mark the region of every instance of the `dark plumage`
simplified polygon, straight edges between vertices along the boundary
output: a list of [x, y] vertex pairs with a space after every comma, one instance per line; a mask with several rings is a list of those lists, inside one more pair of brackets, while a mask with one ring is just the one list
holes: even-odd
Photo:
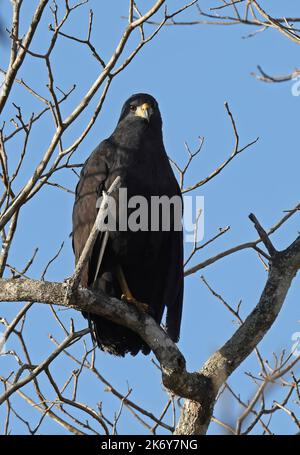
[[[136, 94], [127, 100], [123, 107], [119, 121], [113, 134], [99, 145], [87, 160], [82, 170], [79, 182], [76, 189], [76, 198], [73, 211], [73, 247], [77, 263], [95, 220], [97, 213], [96, 203], [103, 190], [107, 190], [117, 176], [121, 176], [121, 186], [127, 188], [128, 198], [135, 195], [142, 195], [149, 201], [151, 196], [169, 196], [180, 195], [180, 190], [172, 170], [163, 144], [161, 115], [156, 100], [148, 94]], [[109, 233], [109, 239], [97, 277], [95, 277], [103, 233], [100, 233], [94, 246], [89, 263], [81, 279], [82, 286], [99, 288], [111, 296], [121, 298], [122, 293], [116, 268], [121, 267], [132, 295], [139, 301], [148, 304], [150, 313], [157, 322], [161, 322], [164, 310], [167, 307], [166, 330], [175, 343], [179, 337], [182, 308], [183, 290], [183, 248], [182, 231], [131, 231], [121, 232], [117, 230]], [[112, 354], [123, 356], [128, 352], [135, 356], [140, 350], [146, 355], [151, 351], [142, 339], [132, 331], [96, 315], [88, 314], [88, 318], [96, 340], [101, 349]]]

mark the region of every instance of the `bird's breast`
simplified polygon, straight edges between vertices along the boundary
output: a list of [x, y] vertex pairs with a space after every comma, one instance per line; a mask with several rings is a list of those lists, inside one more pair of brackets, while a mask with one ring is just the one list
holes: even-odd
[[114, 166], [114, 176], [121, 176], [121, 186], [127, 189], [129, 197], [137, 195], [141, 195], [147, 197], [153, 195], [161, 195], [166, 194], [166, 191], [174, 181], [174, 177], [171, 170], [164, 151], [159, 148], [156, 144], [149, 144], [145, 145], [141, 144], [141, 146], [134, 149], [123, 149], [118, 152]]
[[[119, 226], [120, 216], [125, 213], [127, 227], [125, 231], [117, 229], [115, 232], [110, 232], [110, 244], [116, 256], [123, 263], [134, 261], [140, 264], [145, 263], [149, 263], [157, 260], [153, 251], [153, 243], [155, 243], [159, 252], [159, 245], [163, 240], [163, 236], [167, 233], [157, 232], [151, 232], [151, 196], [176, 195], [176, 181], [165, 154], [164, 148], [160, 150], [155, 144], [149, 144], [139, 148], [118, 150], [112, 171], [114, 177], [121, 176], [121, 189], [126, 190], [122, 194], [122, 200], [120, 196], [120, 192], [116, 194], [117, 210], [117, 226]], [[142, 198], [142, 208], [141, 213], [146, 214], [146, 220], [141, 221], [138, 217], [137, 214], [141, 207], [140, 202]], [[131, 224], [140, 225], [141, 229], [132, 230]], [[148, 229], [143, 230], [146, 224]], [[147, 205], [143, 205], [143, 200]], [[122, 226], [125, 224], [123, 219]]]

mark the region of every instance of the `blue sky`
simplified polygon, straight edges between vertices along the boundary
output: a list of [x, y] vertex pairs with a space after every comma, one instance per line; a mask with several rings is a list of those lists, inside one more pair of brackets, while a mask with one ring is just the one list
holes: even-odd
[[[263, 225], [269, 227], [298, 202], [299, 174], [299, 116], [300, 98], [292, 95], [292, 82], [281, 84], [263, 84], [249, 74], [259, 65], [269, 74], [283, 74], [291, 72], [297, 64], [297, 46], [271, 29], [250, 39], [243, 39], [254, 28], [237, 26], [223, 27], [201, 25], [192, 27], [166, 27], [158, 35], [113, 82], [101, 113], [90, 133], [77, 150], [73, 162], [83, 162], [99, 142], [110, 134], [116, 125], [122, 104], [134, 92], [150, 92], [159, 103], [163, 119], [164, 141], [168, 154], [181, 165], [186, 159], [184, 141], [193, 149], [197, 147], [199, 135], [205, 137], [204, 146], [188, 175], [186, 183], [191, 184], [205, 177], [230, 155], [234, 144], [232, 128], [223, 103], [228, 102], [237, 124], [242, 146], [259, 136], [259, 141], [239, 156], [218, 176], [195, 193], [205, 197], [205, 241], [217, 233], [218, 228], [231, 225], [230, 231], [193, 258], [193, 265], [232, 246], [257, 238], [248, 216], [253, 211]], [[222, 260], [194, 275], [186, 278], [183, 320], [179, 346], [185, 356], [189, 371], [199, 368], [212, 352], [226, 341], [236, 328], [231, 316], [208, 291], [199, 278], [202, 273], [214, 289], [235, 307], [242, 298], [241, 316], [245, 317], [257, 303], [266, 279], [266, 271], [253, 251], [243, 251]], [[47, 186], [24, 208], [19, 221], [20, 225], [8, 261], [21, 269], [38, 246], [37, 258], [30, 272], [31, 277], [38, 278], [44, 266], [64, 241], [65, 245], [58, 261], [49, 269], [46, 279], [60, 281], [72, 274], [74, 263], [70, 239], [73, 196]], [[152, 356], [120, 359], [98, 352], [98, 370], [121, 392], [126, 394], [128, 385], [133, 388], [131, 399], [158, 415], [168, 398], [161, 388], [160, 374], [150, 360]], [[94, 9], [93, 40], [105, 60], [109, 57], [121, 35], [125, 23], [121, 16], [127, 15], [127, 3], [114, 0], [103, 2], [91, 0], [89, 4], [75, 11], [65, 32], [86, 36], [89, 7]], [[66, 91], [76, 81], [77, 89], [64, 106], [63, 114], [67, 115], [99, 73], [99, 68], [87, 50], [77, 44], [60, 40], [53, 59], [56, 84]], [[295, 278], [280, 316], [259, 346], [263, 357], [271, 359], [273, 352], [290, 351], [293, 343], [290, 336], [299, 329], [299, 278]], [[27, 338], [34, 364], [43, 358], [54, 348], [48, 337], [49, 332], [62, 339], [63, 333], [59, 330], [49, 309], [37, 303], [31, 310], [26, 323], [28, 327]], [[40, 158], [53, 132], [53, 125], [49, 115], [34, 128], [27, 158], [18, 185], [23, 185]], [[102, 401], [104, 411], [112, 418], [120, 403], [90, 377], [86, 376], [80, 385], [80, 399], [91, 404]], [[230, 385], [245, 399], [251, 398], [255, 388], [244, 371], [259, 372], [259, 365], [252, 354], [229, 379]], [[46, 95], [46, 74], [40, 62], [28, 57], [20, 75]], [[296, 238], [299, 227], [299, 217], [293, 217], [273, 238], [276, 248], [284, 248]], [[22, 106], [26, 116], [42, 106], [22, 88], [17, 88], [10, 98]], [[240, 410], [225, 394], [214, 413], [229, 423], [233, 422]], [[39, 51], [44, 50], [51, 35], [47, 28], [50, 18], [47, 10], [32, 48]], [[133, 434], [146, 432], [125, 410], [119, 425], [119, 433]], [[273, 431], [295, 434], [296, 429], [286, 415], [274, 415]], [[52, 368], [62, 385], [74, 365], [62, 357]], [[295, 2], [286, 0], [271, 7], [274, 15], [298, 15]], [[94, 101], [65, 139], [66, 146], [85, 126], [94, 105]], [[77, 176], [65, 171], [53, 180], [74, 190]], [[65, 430], [48, 418], [41, 429], [42, 433], [64, 434]], [[74, 318], [77, 329], [85, 327], [85, 320], [73, 310], [60, 313], [65, 321]], [[40, 417], [17, 397], [15, 402], [29, 420]], [[4, 315], [10, 320], [18, 310], [21, 304], [4, 304]], [[37, 1], [30, 1], [23, 8], [24, 25], [28, 22]], [[12, 142], [10, 160], [12, 168], [20, 142], [18, 138]], [[7, 65], [9, 49], [1, 44], [1, 68]], [[7, 24], [10, 13], [10, 1], [2, 0], [3, 14]], [[13, 433], [24, 433], [27, 429], [16, 419], [13, 425]], [[3, 359], [5, 372], [16, 367], [10, 359]], [[191, 10], [181, 17], [186, 20], [195, 18], [196, 12]], [[221, 433], [221, 428], [212, 423], [209, 433]], [[7, 348], [15, 349], [17, 341], [11, 337]], [[212, 6], [212, 1], [201, 1], [203, 8]], [[184, 2], [175, 0], [171, 8], [180, 7]], [[13, 111], [9, 105], [5, 114], [9, 117]], [[44, 379], [41, 384], [53, 395]], [[280, 391], [274, 390], [274, 397], [280, 397]], [[140, 1], [142, 9], [149, 2]], [[137, 40], [133, 36], [131, 46]]]

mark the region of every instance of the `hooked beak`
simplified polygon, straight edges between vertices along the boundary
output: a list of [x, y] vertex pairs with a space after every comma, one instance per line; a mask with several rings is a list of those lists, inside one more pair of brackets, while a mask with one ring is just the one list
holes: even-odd
[[135, 112], [136, 115], [141, 117], [145, 119], [149, 122], [150, 120], [151, 114], [152, 116], [153, 110], [149, 103], [145, 103], [139, 106], [138, 106]]

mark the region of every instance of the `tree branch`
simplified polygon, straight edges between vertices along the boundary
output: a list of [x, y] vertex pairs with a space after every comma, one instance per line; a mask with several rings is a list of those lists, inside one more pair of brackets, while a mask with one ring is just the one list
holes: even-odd
[[[59, 283], [26, 279], [0, 279], [0, 301], [22, 301], [37, 302], [63, 306], [100, 315], [117, 323], [133, 330], [140, 335], [151, 348], [160, 364], [164, 386], [177, 395], [188, 399], [184, 405], [180, 420], [175, 431], [178, 434], [205, 434], [212, 416], [213, 408], [218, 391], [230, 375], [253, 350], [265, 335], [275, 321], [282, 306], [292, 281], [300, 267], [300, 235], [286, 250], [275, 253], [271, 260], [268, 278], [259, 302], [252, 312], [229, 340], [216, 352], [210, 357], [199, 372], [187, 373], [184, 357], [163, 329], [147, 314], [141, 313], [133, 306], [108, 296], [100, 291], [95, 292], [88, 289], [79, 288], [75, 292], [71, 290], [69, 283]], [[41, 364], [48, 368], [49, 358]], [[11, 388], [7, 393], [12, 394]]]

